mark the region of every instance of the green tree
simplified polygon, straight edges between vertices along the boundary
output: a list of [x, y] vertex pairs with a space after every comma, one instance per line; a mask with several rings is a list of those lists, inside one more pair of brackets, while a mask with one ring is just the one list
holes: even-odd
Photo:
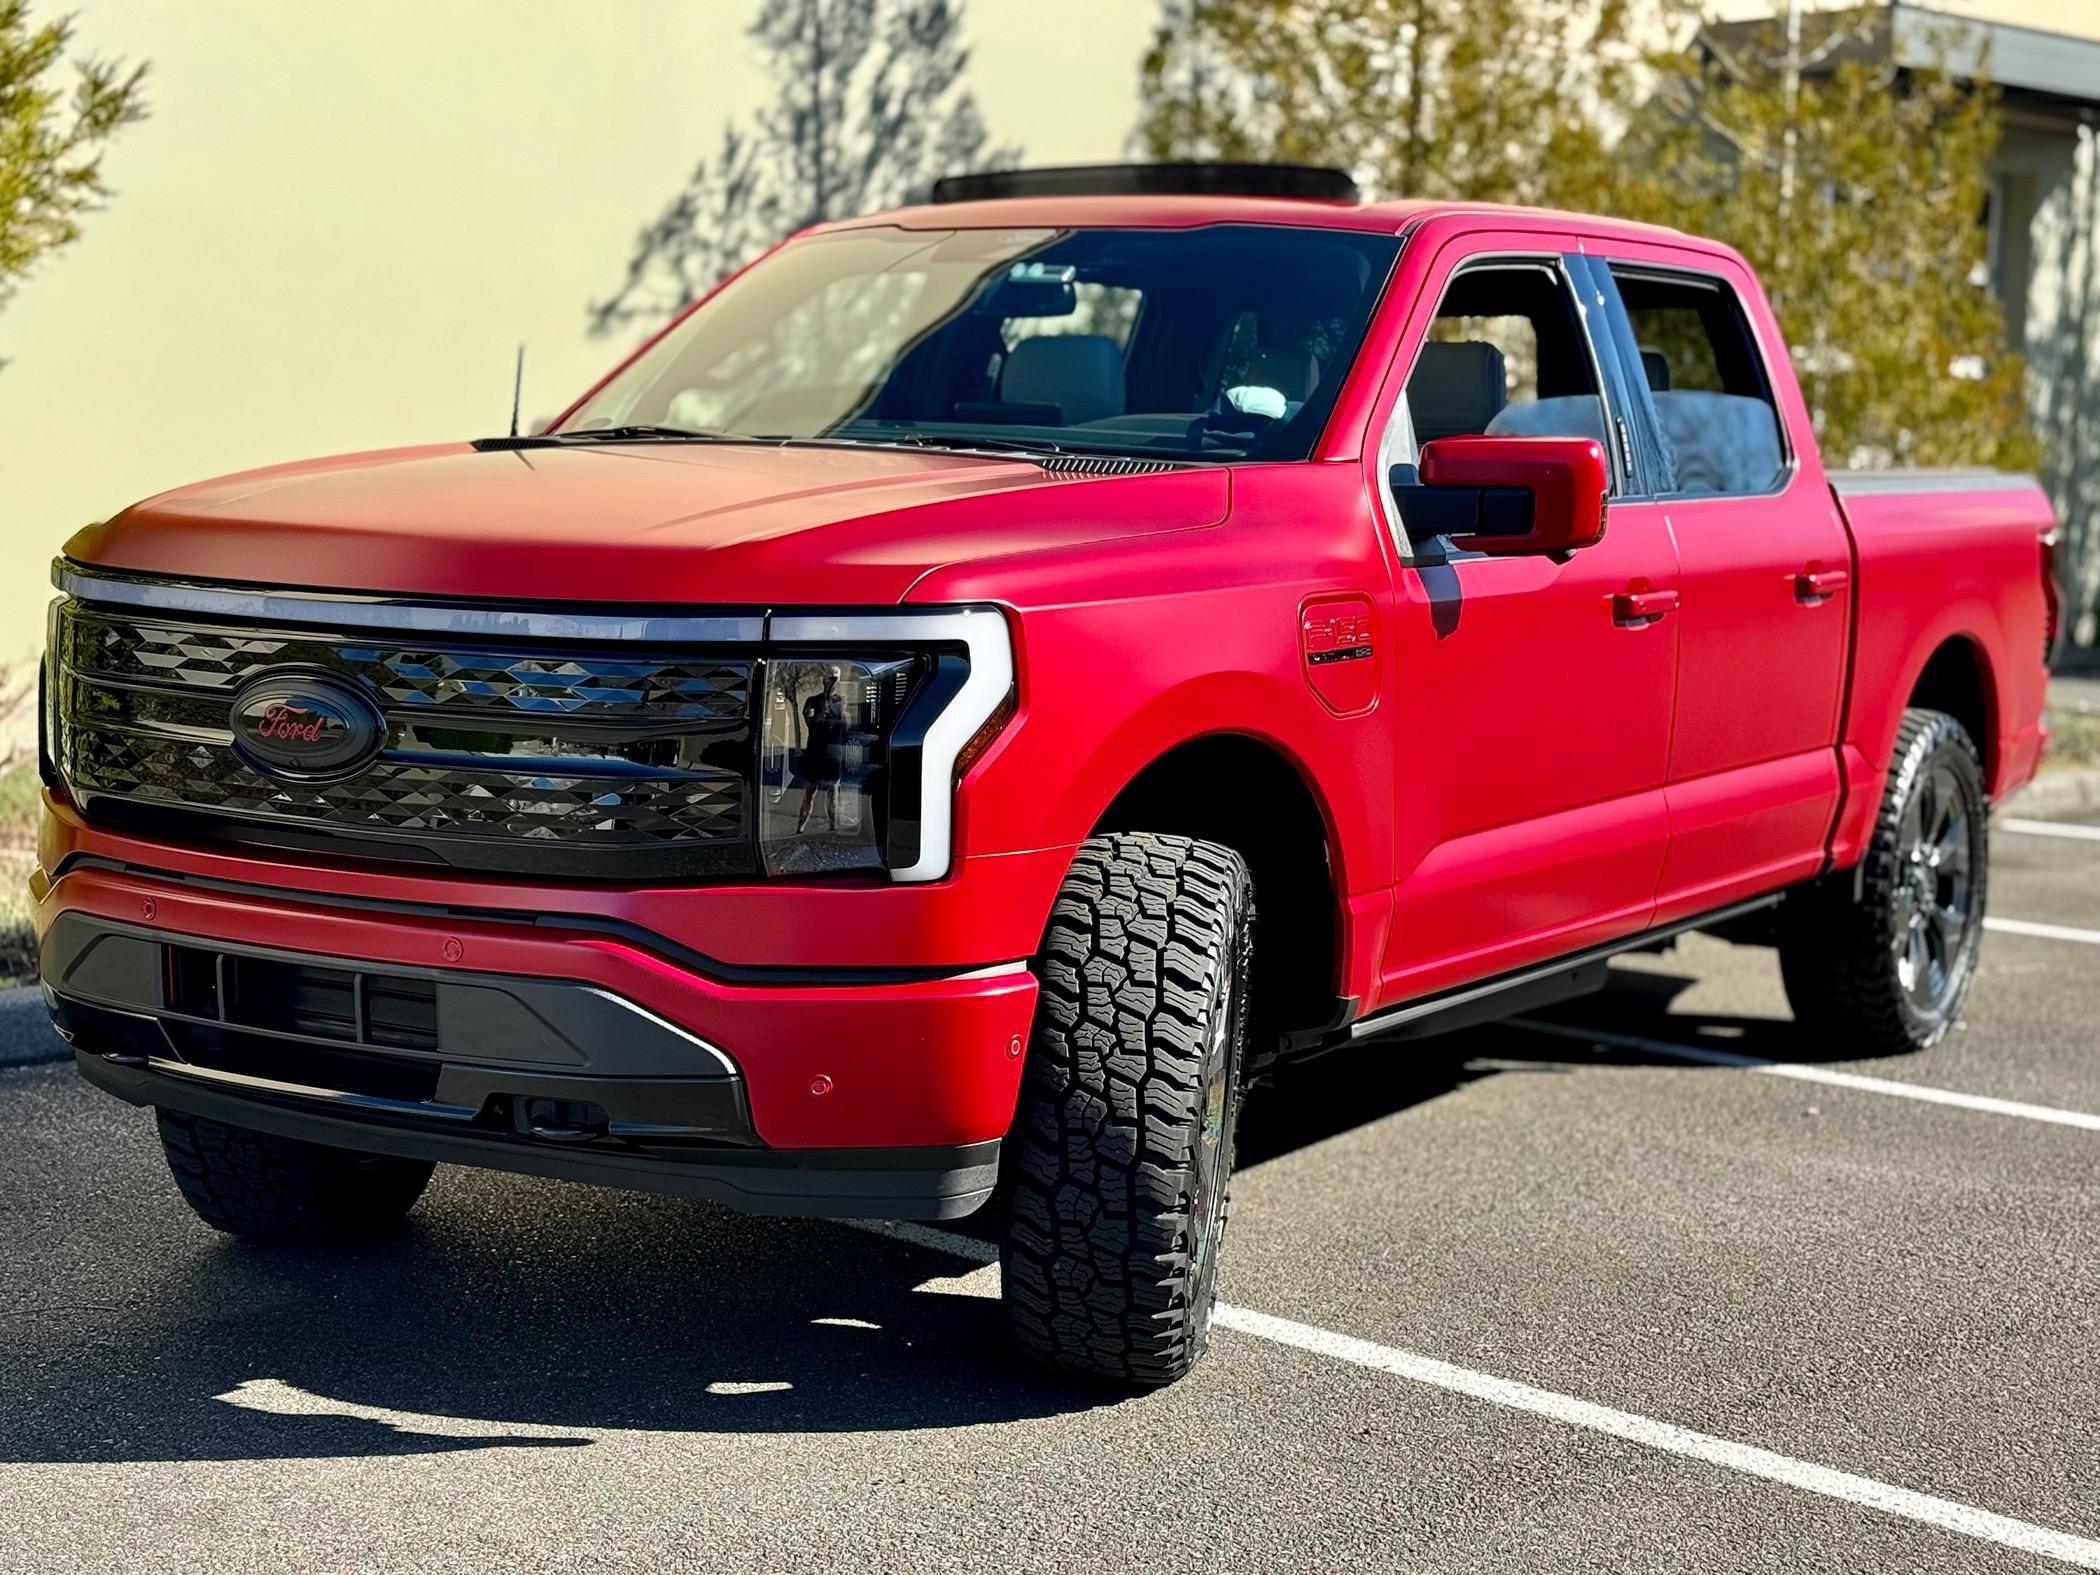
[[2026, 419], [2023, 359], [2008, 346], [2002, 312], [1986, 287], [1986, 171], [1998, 134], [1997, 100], [1988, 82], [1946, 69], [1961, 36], [1945, 34], [1931, 69], [1900, 70], [1890, 61], [1885, 8], [1798, 15], [1794, 34], [1782, 20], [1701, 28], [1690, 49], [1655, 58], [1656, 90], [1620, 150], [1607, 200], [1618, 211], [1729, 240], [1756, 266], [1781, 322], [1828, 461], [1839, 465], [2037, 464], [2040, 450]]
[[[1508, 201], [1615, 213], [1711, 235], [1737, 246], [1761, 272], [1789, 338], [1823, 445], [1834, 464], [2034, 464], [2038, 449], [2025, 420], [2021, 359], [2006, 346], [2002, 314], [1983, 285], [1985, 171], [1997, 134], [1996, 98], [1987, 84], [1944, 69], [1962, 34], [1948, 33], [1937, 70], [1899, 71], [1889, 64], [1887, 8], [1867, 6], [1779, 23], [1709, 26], [1689, 0], [1169, 0], [1143, 72], [1145, 110], [1134, 140], [1151, 157], [1275, 159], [1341, 165], [1376, 195]], [[1662, 51], [1637, 47], [1658, 35], [1674, 41]]]
[[1596, 112], [1600, 102], [1619, 94], [1634, 62], [1628, 28], [1639, 8], [1632, 0], [1170, 0], [1142, 68], [1144, 112], [1135, 139], [1140, 151], [1159, 159], [1210, 158], [1331, 164], [1348, 169], [1375, 195], [1574, 204], [1599, 188], [1608, 158], [1608, 121]]
[[8, 303], [38, 259], [77, 240], [82, 219], [109, 194], [100, 169], [104, 148], [113, 134], [144, 117], [144, 67], [91, 59], [72, 59], [70, 73], [62, 69], [73, 30], [70, 17], [33, 25], [26, 0], [0, 0], [0, 308]]
[[961, 0], [768, 0], [750, 30], [779, 85], [779, 94], [748, 129], [730, 125], [714, 158], [702, 161], [664, 210], [639, 236], [619, 290], [589, 309], [594, 332], [630, 321], [660, 319], [681, 310], [764, 248], [809, 225], [914, 199], [942, 174], [1011, 161], [1011, 154], [991, 149], [981, 115], [964, 82], [970, 55], [963, 41]]

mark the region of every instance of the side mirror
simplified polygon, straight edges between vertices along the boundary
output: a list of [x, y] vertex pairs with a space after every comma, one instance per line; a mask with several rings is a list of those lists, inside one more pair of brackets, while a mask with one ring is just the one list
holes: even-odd
[[1454, 547], [1494, 555], [1562, 553], [1596, 542], [1603, 533], [1610, 474], [1601, 443], [1587, 437], [1451, 436], [1423, 444], [1419, 466], [1394, 465], [1390, 485], [1410, 540], [1449, 537]]

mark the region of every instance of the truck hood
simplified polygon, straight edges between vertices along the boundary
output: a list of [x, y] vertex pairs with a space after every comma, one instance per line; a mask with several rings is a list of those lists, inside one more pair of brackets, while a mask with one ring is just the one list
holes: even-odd
[[82, 564], [175, 578], [420, 596], [640, 603], [773, 605], [894, 604], [927, 572], [953, 562], [1214, 524], [1226, 515], [1230, 480], [1221, 468], [1102, 478], [1054, 473], [1024, 461], [888, 449], [701, 444], [628, 444], [478, 452], [463, 444], [365, 453], [246, 472], [160, 494], [72, 537], [64, 553]]

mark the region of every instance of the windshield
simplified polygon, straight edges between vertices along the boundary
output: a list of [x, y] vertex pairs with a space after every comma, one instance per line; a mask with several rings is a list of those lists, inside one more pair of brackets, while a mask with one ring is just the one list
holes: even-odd
[[1224, 225], [1197, 229], [957, 230], [852, 229], [798, 240], [730, 282], [589, 399], [558, 430], [571, 434], [641, 426], [765, 440], [832, 440], [1131, 454], [1168, 459], [1302, 459], [1309, 455], [1357, 348], [1399, 246], [1394, 236], [1268, 226]]

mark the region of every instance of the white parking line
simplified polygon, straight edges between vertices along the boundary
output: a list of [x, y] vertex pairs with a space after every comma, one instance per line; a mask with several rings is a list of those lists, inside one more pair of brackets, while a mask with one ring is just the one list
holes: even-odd
[[[2091, 1569], [2100, 1569], [2100, 1540], [2084, 1538], [1672, 1424], [1446, 1363], [1437, 1359], [1220, 1302], [1213, 1316], [1218, 1327], [1627, 1441], [2012, 1549]], [[850, 1222], [866, 1229], [984, 1264], [996, 1264], [997, 1249], [976, 1239], [922, 1225], [886, 1222]], [[988, 1293], [996, 1289], [996, 1269], [965, 1275]]]
[[1833, 1070], [1825, 1067], [1782, 1062], [1732, 1052], [1582, 1026], [1525, 1018], [1507, 1019], [1507, 1026], [1590, 1044], [1644, 1052], [1690, 1062], [1735, 1068], [1796, 1080], [2093, 1131], [2100, 1131], [2100, 1114], [2034, 1104]]
[[1986, 930], [2037, 938], [2100, 945], [2100, 931], [2031, 921], [1986, 917], [1983, 924]]
[[2100, 827], [2035, 820], [2015, 817], [2003, 817], [1994, 822], [1995, 829], [2027, 835], [2100, 842]]

